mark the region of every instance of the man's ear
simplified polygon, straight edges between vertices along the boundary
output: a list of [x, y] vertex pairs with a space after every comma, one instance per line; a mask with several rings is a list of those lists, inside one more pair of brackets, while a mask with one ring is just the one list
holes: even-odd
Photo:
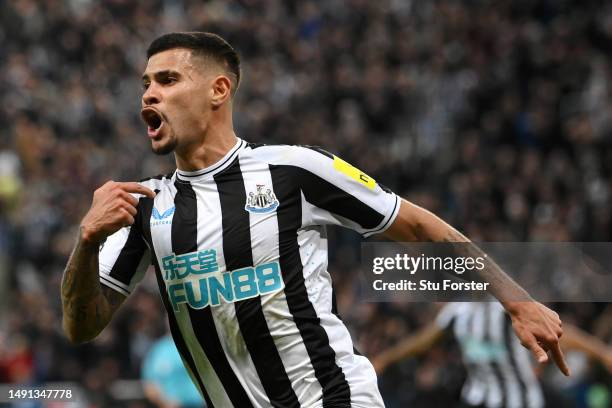
[[211, 91], [212, 95], [211, 99], [211, 103], [214, 110], [224, 104], [227, 100], [231, 98], [231, 81], [227, 76], [223, 75], [218, 75], [213, 81]]

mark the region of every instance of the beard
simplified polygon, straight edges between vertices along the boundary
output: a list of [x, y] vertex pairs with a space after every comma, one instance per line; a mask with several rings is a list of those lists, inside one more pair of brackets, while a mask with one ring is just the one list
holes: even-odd
[[151, 147], [153, 153], [157, 155], [166, 155], [174, 151], [177, 145], [177, 141], [175, 138], [171, 138], [167, 143], [157, 147], [156, 148], [153, 144]]

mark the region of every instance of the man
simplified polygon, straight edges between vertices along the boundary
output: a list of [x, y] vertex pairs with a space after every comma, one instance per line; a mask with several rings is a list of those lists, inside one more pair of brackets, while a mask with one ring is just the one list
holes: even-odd
[[[538, 408], [546, 406], [567, 406], [551, 400], [557, 396], [550, 395], [546, 396], [535, 374], [527, 351], [513, 334], [511, 321], [501, 305], [496, 302], [453, 302], [445, 305], [439, 312], [435, 320], [407, 338], [371, 359], [377, 374], [381, 374], [391, 365], [403, 359], [424, 354], [447, 336], [452, 336], [458, 343], [467, 372], [467, 377], [461, 392], [462, 403], [468, 407], [481, 407]], [[565, 325], [561, 344], [564, 348], [583, 352], [591, 358], [600, 361], [612, 373], [612, 347], [574, 326]]]
[[[232, 101], [240, 80], [239, 57], [230, 45], [218, 36], [208, 33], [171, 33], [154, 40], [147, 51], [148, 63], [143, 76], [142, 118], [146, 122], [153, 151], [158, 155], [174, 152], [177, 170], [169, 175], [156, 177], [137, 183], [108, 182], [94, 193], [92, 206], [81, 222], [79, 239], [67, 265], [62, 284], [64, 328], [72, 342], [90, 341], [105, 327], [152, 260], [176, 345], [190, 374], [209, 406], [342, 407], [375, 407], [383, 405], [372, 366], [366, 358], [355, 353], [346, 327], [334, 312], [331, 282], [327, 269], [327, 247], [325, 225], [345, 225], [367, 236], [380, 233], [398, 241], [469, 241], [465, 237], [427, 211], [403, 200], [346, 162], [320, 149], [294, 146], [267, 146], [248, 144], [235, 136], [232, 123]], [[563, 332], [557, 314], [538, 303], [515, 301], [529, 296], [491, 262], [482, 278], [491, 283], [493, 293], [511, 313], [518, 335], [543, 363], [549, 350], [562, 371], [568, 371], [557, 341]]]

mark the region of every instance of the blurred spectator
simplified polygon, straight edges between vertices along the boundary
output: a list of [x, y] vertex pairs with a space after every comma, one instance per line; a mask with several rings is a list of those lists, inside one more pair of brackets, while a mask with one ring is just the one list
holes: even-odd
[[150, 401], [160, 408], [188, 408], [205, 407], [205, 404], [188, 374], [176, 347], [170, 335], [166, 335], [158, 340], [151, 348], [145, 357], [142, 369], [142, 377], [145, 394]]

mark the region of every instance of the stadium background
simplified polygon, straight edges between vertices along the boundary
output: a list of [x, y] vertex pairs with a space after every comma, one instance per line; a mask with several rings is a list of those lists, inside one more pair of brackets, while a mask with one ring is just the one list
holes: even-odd
[[[151, 155], [146, 132], [138, 116], [141, 93], [140, 76], [145, 64], [144, 49], [161, 32], [193, 29], [219, 32], [242, 54], [244, 78], [235, 107], [236, 134], [250, 142], [319, 144], [354, 164], [405, 197], [432, 210], [477, 241], [611, 241], [612, 235], [610, 196], [612, 185], [612, 3], [603, 1], [489, 0], [454, 1], [350, 0], [306, 1], [264, 0], [220, 1], [168, 0], [18, 0], [0, 2], [0, 366], [0, 383], [74, 382], [80, 384], [96, 407], [146, 407], [134, 389], [143, 357], [153, 341], [164, 333], [164, 318], [155, 284], [147, 279], [97, 341], [77, 348], [69, 345], [62, 335], [59, 288], [62, 270], [75, 239], [78, 223], [90, 204], [92, 191], [108, 179], [133, 180], [173, 169], [171, 160]], [[359, 236], [336, 228], [330, 232], [331, 265], [341, 313], [360, 351], [371, 356], [431, 319], [434, 308], [427, 304], [368, 304], [359, 302], [358, 264]], [[455, 346], [445, 343], [422, 358], [397, 365], [381, 377], [381, 390], [389, 407], [453, 406], [463, 373]], [[581, 355], [569, 355], [575, 376], [565, 382], [549, 368], [541, 374], [546, 384], [577, 406], [598, 407], [610, 400], [611, 378], [598, 364], [589, 364]], [[612, 307], [606, 303], [555, 304], [566, 320], [612, 342]]]

